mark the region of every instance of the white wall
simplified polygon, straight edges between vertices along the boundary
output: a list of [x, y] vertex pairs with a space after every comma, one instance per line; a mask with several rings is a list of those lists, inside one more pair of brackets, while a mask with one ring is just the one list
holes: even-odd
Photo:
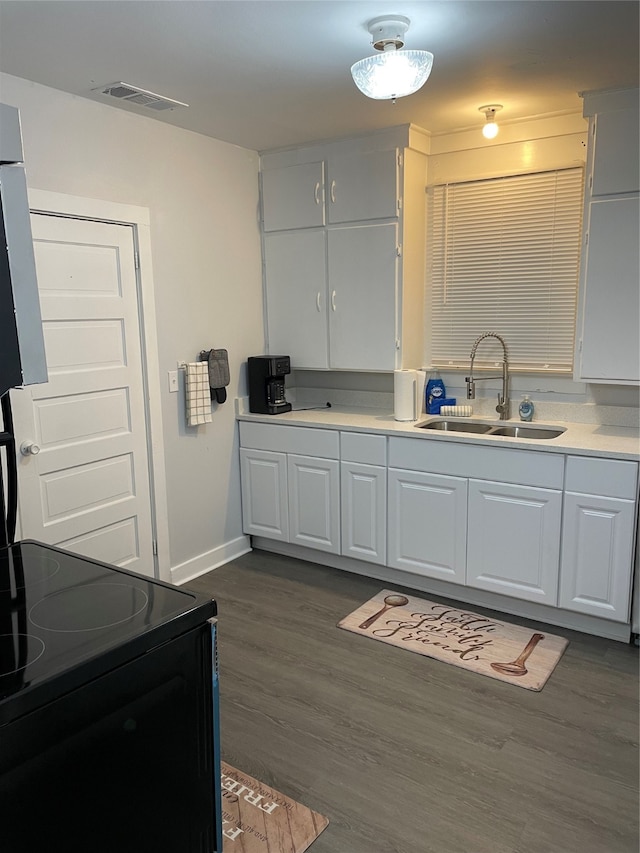
[[[70, 95], [0, 73], [0, 101], [20, 108], [28, 187], [149, 208], [150, 216], [169, 518], [170, 560], [177, 581], [218, 563], [243, 547], [234, 397], [247, 395], [244, 366], [247, 356], [264, 351], [260, 241], [258, 215], [258, 158], [257, 153], [173, 127], [160, 121]], [[185, 427], [183, 390], [169, 394], [167, 372], [176, 369], [177, 361], [195, 361], [200, 349], [228, 348], [231, 376], [227, 402], [214, 412], [213, 423], [196, 428]]]

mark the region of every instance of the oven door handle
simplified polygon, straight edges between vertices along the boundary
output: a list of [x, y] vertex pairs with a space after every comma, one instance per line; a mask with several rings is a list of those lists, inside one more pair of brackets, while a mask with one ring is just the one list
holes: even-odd
[[223, 849], [222, 820], [221, 764], [220, 739], [219, 690], [219, 676], [217, 642], [217, 618], [212, 618], [208, 620], [211, 630], [212, 675], [213, 729], [212, 735], [213, 743], [213, 765], [214, 787], [215, 823], [215, 833], [216, 845], [214, 853], [222, 853]]
[[[0, 434], [0, 447], [6, 447], [7, 497], [6, 515], [0, 499], [0, 507], [3, 516], [0, 520], [0, 538], [7, 541], [1, 544], [12, 544], [15, 540], [18, 496], [17, 489], [17, 468], [15, 442], [13, 422], [9, 391], [1, 397], [1, 405], [3, 430]], [[2, 482], [2, 475], [0, 470], [0, 486]]]

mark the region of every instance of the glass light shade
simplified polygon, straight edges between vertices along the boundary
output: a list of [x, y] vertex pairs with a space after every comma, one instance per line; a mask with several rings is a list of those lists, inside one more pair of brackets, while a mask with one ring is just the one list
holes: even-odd
[[499, 129], [497, 123], [493, 122], [487, 122], [483, 127], [482, 131], [483, 135], [487, 139], [492, 139], [496, 137]]
[[367, 96], [374, 99], [392, 99], [409, 95], [417, 91], [428, 79], [433, 63], [433, 53], [421, 50], [393, 50], [380, 53], [358, 61], [351, 68], [351, 73], [356, 86]]

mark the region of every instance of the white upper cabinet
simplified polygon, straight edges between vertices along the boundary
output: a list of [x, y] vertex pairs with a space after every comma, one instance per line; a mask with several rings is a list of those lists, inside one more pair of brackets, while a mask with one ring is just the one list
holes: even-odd
[[634, 384], [640, 383], [640, 289], [639, 236], [640, 216], [638, 137], [638, 89], [604, 93], [594, 93], [585, 95], [584, 112], [590, 122], [586, 172], [582, 255], [576, 338], [574, 379], [591, 383]]
[[329, 223], [342, 223], [363, 220], [392, 218], [398, 215], [399, 196], [398, 177], [399, 154], [397, 149], [339, 156], [333, 156], [328, 162], [328, 172], [327, 213]]
[[597, 196], [640, 191], [638, 149], [639, 145], [638, 111], [636, 98], [636, 108], [618, 109], [611, 112], [602, 112], [594, 116], [593, 142], [594, 146], [593, 171], [591, 191], [593, 196]]
[[425, 252], [426, 137], [422, 131], [407, 125], [370, 136], [315, 144], [296, 149], [268, 152], [261, 156], [264, 268], [268, 352], [290, 354], [292, 368], [385, 371], [422, 365], [424, 336], [423, 319]]
[[324, 162], [317, 162], [297, 164], [262, 172], [263, 227], [265, 232], [319, 226], [325, 224], [324, 187]]

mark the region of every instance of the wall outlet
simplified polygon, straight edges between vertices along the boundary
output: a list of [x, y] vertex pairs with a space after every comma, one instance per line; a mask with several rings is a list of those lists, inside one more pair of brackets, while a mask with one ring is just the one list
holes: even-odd
[[169, 392], [177, 392], [179, 388], [178, 377], [178, 371], [177, 370], [173, 371], [169, 371], [168, 376]]

